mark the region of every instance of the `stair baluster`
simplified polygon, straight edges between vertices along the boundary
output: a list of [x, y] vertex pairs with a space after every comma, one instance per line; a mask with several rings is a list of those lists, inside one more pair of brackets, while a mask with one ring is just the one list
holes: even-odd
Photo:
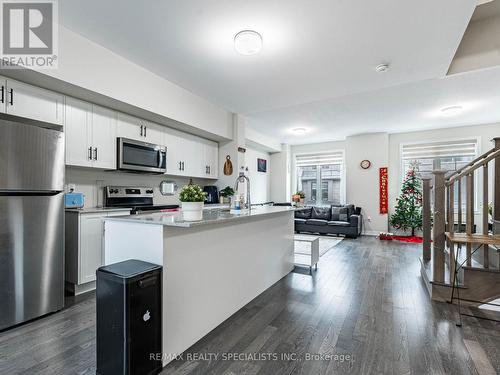
[[444, 283], [445, 257], [445, 209], [445, 171], [440, 170], [433, 171], [434, 179], [434, 205], [433, 228], [433, 276], [434, 281], [437, 282]]
[[[489, 203], [488, 194], [488, 164], [483, 164], [483, 203], [482, 222], [482, 232], [484, 235], [488, 235], [488, 201]], [[484, 243], [483, 248], [483, 268], [489, 268], [489, 245]]]
[[[455, 232], [454, 223], [455, 222], [454, 217], [454, 205], [455, 201], [454, 196], [454, 184], [452, 183], [448, 188], [448, 231], [451, 235]], [[449, 261], [450, 277], [450, 281], [453, 282], [453, 276], [455, 272], [455, 247], [453, 241], [447, 241], [449, 249]]]
[[[470, 236], [473, 232], [473, 227], [474, 203], [473, 186], [473, 174], [472, 172], [466, 175], [466, 234]], [[466, 263], [469, 268], [472, 264], [472, 244], [468, 242], [466, 245], [466, 257], [467, 261]]]
[[431, 203], [430, 205], [431, 197], [431, 187], [430, 183], [431, 179], [428, 177], [424, 177], [426, 178], [422, 178], [423, 192], [422, 213], [423, 227], [422, 225], [423, 237], [423, 258], [426, 262], [431, 260]]

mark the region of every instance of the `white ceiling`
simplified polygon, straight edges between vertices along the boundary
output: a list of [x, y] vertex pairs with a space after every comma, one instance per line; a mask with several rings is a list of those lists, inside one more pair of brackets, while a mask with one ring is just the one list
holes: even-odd
[[[247, 122], [250, 127], [267, 134], [286, 143], [297, 144], [319, 142], [330, 140], [340, 140], [350, 135], [373, 132], [401, 132], [500, 122], [500, 67], [488, 69], [402, 85], [389, 88], [281, 109], [256, 113], [249, 117]], [[463, 105], [463, 113], [455, 117], [442, 117], [440, 109], [454, 105]], [[295, 127], [305, 127], [311, 130], [304, 137], [291, 134], [290, 130]]]
[[[362, 92], [427, 79], [444, 76], [478, 0], [424, 0], [412, 1], [390, 0], [223, 0], [147, 0], [65, 0], [60, 2], [60, 22], [69, 28], [195, 93], [238, 113], [250, 113]], [[233, 36], [242, 29], [254, 29], [263, 35], [264, 47], [262, 53], [252, 56], [241, 56], [234, 51]], [[392, 69], [386, 74], [376, 74], [374, 67], [383, 62], [389, 62]]]
[[[60, 21], [67, 27], [169, 80], [234, 112], [247, 115], [249, 126], [280, 141], [294, 144], [343, 139], [348, 135], [382, 131], [397, 132], [494, 122], [500, 121], [500, 68], [486, 70], [445, 77], [447, 71], [476, 5], [478, 0], [422, 0], [416, 1], [374, 0], [147, 0], [65, 0], [60, 2]], [[255, 56], [241, 56], [234, 51], [233, 36], [242, 29], [254, 29], [263, 35], [264, 50]], [[464, 106], [464, 114], [454, 118], [444, 118], [438, 113], [441, 108], [457, 104]], [[482, 19], [498, 9], [498, 0], [488, 5], [477, 18]], [[292, 127], [305, 127], [311, 130], [304, 136], [298, 137], [290, 133]], [[373, 67], [383, 62], [391, 63], [387, 73], [376, 73]]]

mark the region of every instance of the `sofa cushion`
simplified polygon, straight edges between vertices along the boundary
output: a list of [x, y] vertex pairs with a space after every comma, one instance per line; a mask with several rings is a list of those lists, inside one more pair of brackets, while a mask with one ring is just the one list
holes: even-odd
[[312, 208], [313, 207], [308, 207], [303, 209], [297, 210], [295, 212], [295, 218], [307, 219], [311, 218]]
[[346, 206], [332, 206], [331, 209], [331, 221], [343, 221], [348, 222], [349, 218], [348, 213], [348, 207]]
[[294, 222], [297, 224], [305, 224], [307, 220], [308, 219], [296, 218], [295, 217]]
[[349, 217], [355, 213], [355, 208], [354, 204], [347, 204], [346, 206], [348, 209], [348, 217]]
[[326, 220], [326, 221], [330, 220], [330, 208], [328, 207], [314, 207], [313, 206], [312, 211], [311, 219], [319, 219]]
[[327, 220], [317, 219], [308, 219], [307, 221], [306, 219], [306, 224], [309, 225], [322, 226], [326, 226], [328, 221]]
[[329, 221], [328, 220], [327, 225], [334, 226], [350, 226], [350, 223], [345, 221]]

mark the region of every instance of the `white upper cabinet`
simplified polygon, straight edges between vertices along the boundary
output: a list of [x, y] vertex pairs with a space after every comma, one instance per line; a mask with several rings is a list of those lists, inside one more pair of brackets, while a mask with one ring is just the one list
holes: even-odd
[[145, 121], [139, 118], [122, 113], [118, 112], [117, 117], [117, 132], [118, 136], [134, 140], [145, 141], [144, 129], [145, 125]]
[[131, 139], [155, 144], [164, 145], [164, 127], [130, 115], [122, 113], [118, 113], [117, 122], [117, 131], [118, 137], [122, 137]]
[[205, 177], [214, 179], [218, 178], [218, 143], [208, 140], [203, 140], [204, 169]]
[[166, 129], [164, 137], [167, 150], [167, 169], [166, 174], [171, 175], [179, 175], [183, 176], [188, 174], [185, 169], [185, 157], [188, 150], [185, 149], [187, 143], [181, 133], [172, 129]]
[[66, 123], [65, 127], [66, 145], [66, 165], [100, 168], [105, 169], [116, 169], [116, 114], [114, 111], [76, 99], [68, 97], [66, 103]]
[[144, 121], [144, 130], [145, 138], [144, 140], [149, 143], [160, 145], [165, 145], [164, 135], [164, 131], [165, 127], [154, 123]]
[[165, 141], [167, 148], [167, 170], [166, 174], [192, 177], [207, 178], [217, 178], [218, 174], [218, 143], [211, 141], [175, 130], [166, 128], [165, 133]]
[[66, 153], [66, 163], [67, 165], [92, 167], [92, 104], [87, 102], [69, 97], [67, 97], [65, 110], [66, 114], [65, 125]]
[[94, 162], [93, 167], [107, 169], [116, 169], [116, 133], [116, 112], [106, 108], [95, 105], [93, 105], [92, 120], [92, 136], [93, 156]]
[[63, 119], [64, 95], [14, 80], [7, 79], [3, 89], [4, 93], [3, 97], [5, 106], [4, 112], [9, 114], [55, 124], [63, 125]]

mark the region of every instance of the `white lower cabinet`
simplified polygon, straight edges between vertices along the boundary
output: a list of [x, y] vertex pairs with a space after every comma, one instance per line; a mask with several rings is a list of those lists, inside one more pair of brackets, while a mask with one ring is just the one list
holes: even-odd
[[66, 215], [65, 259], [65, 273], [66, 287], [75, 294], [79, 294], [90, 290], [95, 289], [96, 271], [103, 263], [104, 258], [103, 249], [103, 218], [111, 216], [119, 216], [128, 215], [129, 211], [125, 211], [83, 212], [75, 210], [67, 210]]

